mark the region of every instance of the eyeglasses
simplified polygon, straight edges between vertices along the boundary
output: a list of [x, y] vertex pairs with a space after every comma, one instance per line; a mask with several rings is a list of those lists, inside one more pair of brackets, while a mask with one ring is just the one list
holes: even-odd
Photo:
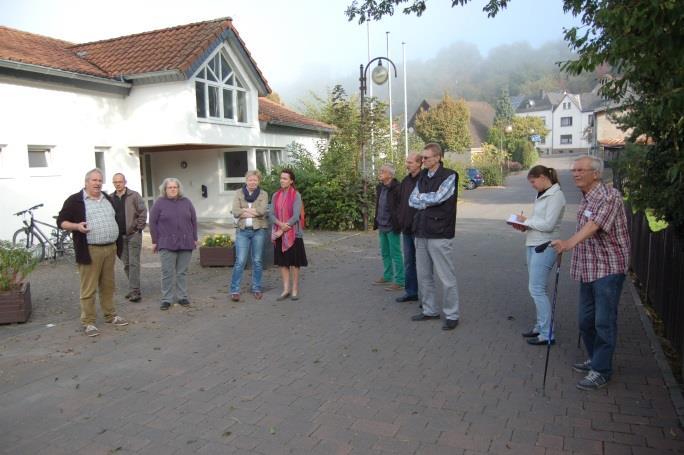
[[574, 173], [594, 172], [597, 170], [593, 169], [583, 169], [579, 168], [581, 169], [571, 169], [571, 172]]
[[433, 158], [435, 158], [435, 156], [421, 156], [421, 160], [427, 160]]

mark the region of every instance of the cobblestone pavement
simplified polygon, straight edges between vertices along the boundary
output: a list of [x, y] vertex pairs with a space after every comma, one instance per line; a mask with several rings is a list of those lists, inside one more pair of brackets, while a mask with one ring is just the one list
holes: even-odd
[[[0, 452], [15, 454], [205, 453], [294, 454], [400, 453], [413, 454], [682, 454], [684, 436], [629, 291], [623, 291], [615, 376], [609, 387], [589, 394], [573, 387], [580, 378], [569, 365], [584, 358], [577, 346], [576, 306], [578, 285], [568, 278], [569, 258], [564, 258], [558, 301], [557, 344], [552, 349], [545, 395], [541, 389], [545, 348], [528, 346], [520, 336], [533, 321], [533, 305], [527, 293], [522, 236], [501, 221], [513, 210], [531, 209], [532, 194], [523, 175], [509, 177], [508, 188], [482, 188], [463, 194], [457, 227], [457, 257], [462, 319], [456, 331], [443, 332], [439, 321], [411, 322], [409, 317], [419, 311], [416, 304], [395, 304], [396, 294], [370, 284], [382, 271], [374, 233], [306, 233], [310, 266], [304, 270], [300, 301], [275, 302], [279, 289], [279, 272], [271, 268], [265, 274], [266, 293], [260, 302], [245, 293], [240, 303], [228, 302], [227, 287], [230, 269], [202, 269], [194, 257], [189, 278], [192, 307], [158, 311], [159, 259], [146, 250], [143, 259], [143, 302], [119, 304], [120, 313], [131, 320], [129, 327], [117, 328], [101, 323], [102, 335], [92, 339], [82, 335], [78, 322], [77, 277], [71, 265], [45, 264], [31, 277], [36, 311], [30, 323], [0, 327]], [[578, 195], [564, 174], [564, 188], [570, 202], [562, 230], [571, 233]]]

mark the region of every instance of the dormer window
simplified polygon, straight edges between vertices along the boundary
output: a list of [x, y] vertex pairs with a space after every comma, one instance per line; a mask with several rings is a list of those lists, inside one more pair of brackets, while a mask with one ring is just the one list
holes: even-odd
[[219, 51], [199, 72], [195, 79], [197, 118], [242, 123], [247, 123], [247, 91], [223, 53]]

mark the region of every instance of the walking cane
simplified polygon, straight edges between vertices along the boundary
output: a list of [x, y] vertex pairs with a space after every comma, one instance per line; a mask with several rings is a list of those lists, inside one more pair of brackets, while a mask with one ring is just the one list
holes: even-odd
[[[558, 253], [556, 261], [556, 272], [554, 289], [552, 302], [551, 317], [547, 342], [547, 347], [543, 380], [543, 386], [542, 391], [544, 394], [545, 389], [551, 345], [553, 337], [553, 330], [558, 290], [559, 275], [562, 258], [562, 253]], [[546, 242], [534, 248], [536, 253], [541, 253], [545, 251], [551, 242]]]

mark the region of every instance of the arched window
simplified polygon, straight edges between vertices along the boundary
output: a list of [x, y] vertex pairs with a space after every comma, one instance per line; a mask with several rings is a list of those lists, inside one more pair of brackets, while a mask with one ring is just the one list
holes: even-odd
[[222, 52], [218, 52], [199, 72], [195, 79], [197, 118], [224, 120], [240, 123], [247, 123], [247, 91]]

